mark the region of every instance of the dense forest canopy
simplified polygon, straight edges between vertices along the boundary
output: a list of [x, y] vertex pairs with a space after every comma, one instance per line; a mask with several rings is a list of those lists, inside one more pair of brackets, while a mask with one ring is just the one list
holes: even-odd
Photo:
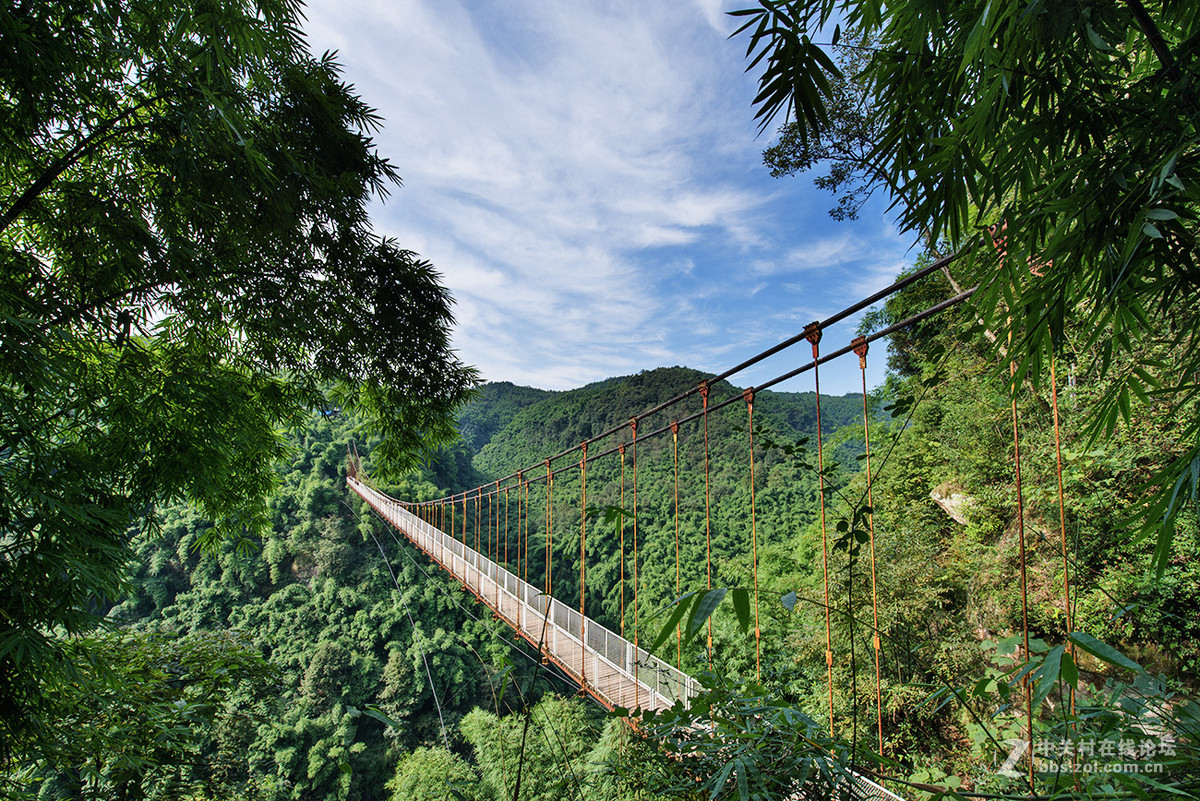
[[[888, 381], [865, 399], [875, 459], [866, 463], [862, 396], [822, 397], [823, 467], [814, 460], [815, 398], [811, 393], [759, 392], [752, 434], [743, 402], [710, 415], [707, 446], [696, 422], [589, 466], [589, 506], [626, 511], [611, 518], [581, 509], [581, 479], [570, 471], [525, 502], [529, 539], [554, 545], [505, 556], [510, 515], [476, 489], [549, 458], [709, 378], [685, 367], [660, 368], [559, 393], [478, 379], [450, 350], [451, 301], [431, 264], [372, 233], [365, 207], [399, 180], [369, 139], [378, 117], [340, 78], [335, 59], [307, 53], [290, 0], [194, 4], [18, 1], [0, 12], [0, 226], [0, 791], [12, 799], [213, 799], [786, 798], [833, 783], [832, 764], [876, 770], [908, 795], [957, 789], [1001, 796], [1197, 796], [1200, 537], [1195, 499], [1200, 421], [1195, 405], [1196, 18], [1186, 4], [1103, 3], [1089, 6], [763, 1], [745, 16], [753, 67], [764, 70], [763, 117], [792, 104], [797, 116], [771, 157], [783, 174], [833, 162], [829, 182], [846, 217], [873, 188], [898, 197], [903, 221], [935, 251], [964, 246], [990, 224], [994, 244], [902, 291], [866, 315], [863, 330], [880, 329], [980, 282], [975, 302], [891, 335]], [[652, 640], [681, 593], [757, 587], [762, 611], [760, 644], [728, 604], [712, 613], [712, 638], [666, 639], [661, 655], [702, 676], [708, 690], [694, 707], [639, 720], [641, 736], [590, 702], [345, 489], [348, 450], [388, 494], [417, 503], [476, 490], [454, 522], [535, 583], [552, 570], [556, 597], [579, 597], [579, 526], [587, 526], [587, 613], [611, 628]], [[855, 57], [830, 59], [812, 37], [837, 17]], [[1042, 745], [1027, 774], [996, 767], [1024, 737]], [[742, 389], [721, 381], [714, 396], [738, 399]], [[1106, 770], [1134, 753], [1138, 770]], [[636, 553], [623, 527], [636, 521]]]
[[0, 353], [0, 761], [60, 748], [59, 704], [83, 679], [104, 679], [79, 636], [90, 632], [127, 589], [127, 572], [134, 559], [130, 529], [158, 531], [157, 505], [187, 500], [213, 522], [203, 540], [255, 539], [272, 525], [267, 500], [279, 481], [275, 466], [290, 450], [283, 431], [302, 424], [308, 410], [332, 405], [355, 412], [361, 428], [379, 434], [378, 465], [406, 469], [454, 435], [452, 412], [467, 396], [476, 376], [449, 350], [450, 298], [430, 264], [371, 232], [366, 207], [399, 179], [368, 137], [379, 118], [343, 81], [333, 56], [313, 57], [299, 34], [299, 8], [294, 2], [68, 2], [8, 2], [0, 14]]

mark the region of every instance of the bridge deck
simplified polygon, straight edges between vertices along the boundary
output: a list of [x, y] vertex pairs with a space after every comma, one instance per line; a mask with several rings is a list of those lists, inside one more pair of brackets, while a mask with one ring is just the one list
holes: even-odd
[[348, 485], [411, 541], [458, 580], [484, 604], [587, 691], [607, 707], [663, 709], [695, 695], [699, 688], [696, 680], [564, 604], [550, 597], [473, 549], [407, 511], [401, 503], [351, 477]]

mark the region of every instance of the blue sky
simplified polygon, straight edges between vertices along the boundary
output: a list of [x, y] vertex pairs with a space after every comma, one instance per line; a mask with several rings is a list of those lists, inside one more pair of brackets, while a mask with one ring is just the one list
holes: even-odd
[[[676, 364], [718, 373], [890, 282], [916, 255], [876, 204], [855, 223], [838, 223], [826, 216], [834, 198], [812, 187], [811, 176], [772, 179], [760, 156], [773, 137], [759, 134], [753, 116], [754, 77], [744, 74], [744, 41], [727, 39], [736, 22], [722, 12], [740, 4], [708, 0], [313, 0], [306, 10], [308, 38], [313, 51], [337, 50], [346, 78], [385, 119], [376, 140], [405, 183], [372, 212], [376, 230], [433, 262], [456, 299], [455, 348], [488, 379], [563, 390], [611, 376]], [[810, 349], [802, 345], [733, 380], [738, 386], [761, 382], [808, 360]], [[839, 394], [859, 388], [857, 359], [822, 370], [822, 390]], [[825, 349], [837, 348], [854, 336], [852, 322], [826, 333]], [[812, 390], [810, 374], [777, 387], [795, 391]], [[881, 353], [868, 377], [882, 380]]]

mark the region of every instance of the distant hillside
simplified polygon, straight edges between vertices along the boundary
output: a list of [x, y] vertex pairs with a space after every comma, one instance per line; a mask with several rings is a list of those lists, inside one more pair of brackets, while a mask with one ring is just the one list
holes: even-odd
[[[628, 421], [630, 417], [689, 390], [710, 375], [684, 367], [669, 367], [603, 380], [578, 389], [556, 392], [514, 386], [507, 382], [487, 384], [460, 415], [460, 432], [475, 456], [474, 465], [485, 477], [498, 478], [528, 466]], [[764, 424], [790, 440], [815, 434], [816, 410], [815, 393], [763, 392], [756, 397], [756, 424]], [[861, 422], [861, 394], [822, 397], [823, 432], [828, 436], [845, 426]], [[701, 409], [699, 395], [643, 424], [643, 433]], [[735, 404], [710, 423], [733, 428], [744, 424], [745, 406]], [[743, 390], [722, 381], [711, 389], [713, 405]], [[725, 449], [725, 443], [715, 442], [717, 450]]]
[[[587, 504], [592, 508], [619, 504], [638, 517], [638, 577], [624, 573], [629, 598], [635, 585], [649, 608], [657, 608], [676, 596], [676, 553], [680, 554], [679, 585], [695, 589], [708, 580], [707, 555], [711, 547], [713, 581], [726, 586], [746, 586], [750, 581], [747, 557], [751, 550], [749, 437], [747, 407], [740, 399], [743, 390], [725, 381], [712, 385], [711, 406], [734, 397], [738, 400], [709, 414], [707, 455], [701, 419], [680, 425], [677, 451], [670, 433], [649, 438], [649, 433], [703, 410], [699, 394], [640, 422], [637, 448], [628, 450], [624, 462], [616, 453], [601, 454], [630, 439], [629, 418], [696, 387], [708, 374], [682, 367], [669, 367], [613, 378], [568, 391], [542, 392], [505, 384], [488, 385], [463, 412], [464, 437], [479, 448], [473, 455], [473, 473], [479, 481], [496, 480], [528, 468], [534, 482], [526, 525], [534, 542], [545, 536], [545, 521], [552, 520], [556, 596], [578, 598], [578, 563], [581, 487], [577, 452], [552, 464], [555, 469], [567, 468], [554, 479], [552, 511], [547, 518], [543, 460], [615, 428], [618, 432], [591, 447], [588, 465]], [[817, 401], [814, 393], [758, 393], [755, 404], [755, 481], [758, 509], [756, 525], [761, 545], [774, 544], [783, 552], [819, 515], [815, 426]], [[632, 541], [626, 542], [624, 558], [618, 529], [594, 520], [586, 537], [589, 554], [589, 614], [614, 630], [635, 625], [633, 611], [621, 601], [622, 558], [632, 571]], [[827, 475], [842, 484], [859, 468], [854, 459], [861, 451], [862, 395], [821, 396]], [[545, 548], [534, 548], [521, 563], [520, 572], [538, 586], [546, 572]], [[771, 443], [790, 445], [809, 439], [803, 451], [792, 457]], [[473, 519], [475, 507], [456, 504], [457, 528], [465, 510]], [[515, 495], [505, 494], [508, 512], [514, 515]], [[480, 507], [485, 520], [494, 512], [486, 499]], [[705, 511], [706, 461], [710, 504]]]
[[507, 426], [518, 412], [527, 407], [556, 395], [554, 391], [514, 385], [510, 382], [490, 382], [479, 388], [476, 398], [461, 410], [458, 417], [459, 432], [472, 454], [483, 448], [497, 431]]

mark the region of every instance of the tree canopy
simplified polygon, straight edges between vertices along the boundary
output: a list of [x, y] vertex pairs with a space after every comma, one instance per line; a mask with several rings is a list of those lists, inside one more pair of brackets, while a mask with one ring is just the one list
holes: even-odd
[[[1008, 3], [853, 0], [760, 0], [756, 7], [740, 11], [752, 69], [761, 70], [758, 112], [765, 128], [780, 112], [794, 115], [793, 135], [805, 146], [836, 128], [839, 71], [826, 49], [865, 48], [856, 78], [870, 93], [875, 140], [857, 168], [892, 194], [903, 227], [957, 248], [976, 241], [989, 224], [1003, 226], [997, 248], [979, 248], [975, 255], [983, 284], [974, 301], [988, 329], [1012, 336], [997, 336], [996, 348], [1018, 363], [1016, 382], [1039, 381], [1047, 358], [1070, 347], [1073, 358], [1095, 362], [1101, 376], [1115, 379], [1091, 418], [1093, 435], [1110, 433], [1120, 418], [1130, 419], [1131, 397], [1167, 403], [1186, 421], [1181, 455], [1152, 481], [1158, 489], [1153, 502], [1133, 515], [1157, 530], [1156, 564], [1161, 572], [1166, 563], [1173, 522], [1200, 484], [1200, 417], [1193, 413], [1200, 356], [1191, 332], [1200, 280], [1195, 224], [1200, 188], [1197, 127], [1200, 24], [1190, 4], [1171, 2]], [[1169, 344], [1172, 358], [1151, 364], [1140, 356]], [[1071, 320], [1085, 320], [1082, 335], [1066, 336]]]
[[16, 2], [0, 12], [0, 214], [0, 679], [0, 746], [37, 732], [44, 671], [63, 662], [56, 638], [92, 628], [121, 589], [132, 527], [151, 526], [156, 502], [186, 499], [219, 524], [210, 536], [253, 536], [268, 523], [266, 498], [276, 481], [275, 462], [286, 449], [283, 432], [311, 408], [339, 407], [380, 438], [375, 457], [380, 467], [407, 468], [454, 435], [452, 412], [469, 394], [477, 375], [450, 350], [451, 300], [431, 264], [372, 232], [366, 207], [400, 180], [369, 138], [380, 119], [340, 77], [333, 56], [312, 57], [298, 29], [300, 5], [292, 0], [228, 2]]

